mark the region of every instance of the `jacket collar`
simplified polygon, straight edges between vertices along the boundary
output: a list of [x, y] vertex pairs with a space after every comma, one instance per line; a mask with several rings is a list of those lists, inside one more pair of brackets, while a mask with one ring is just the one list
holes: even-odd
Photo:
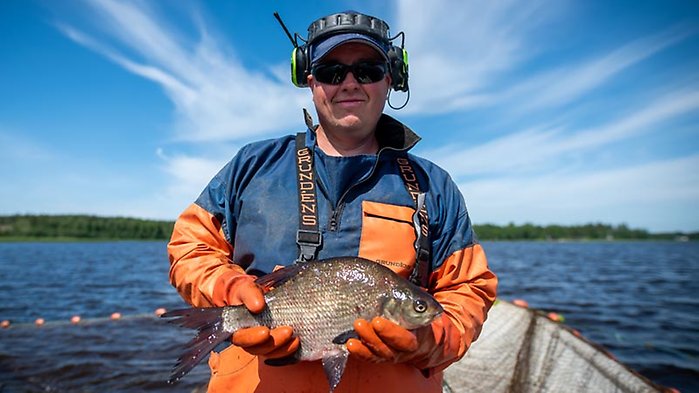
[[[382, 114], [377, 124], [375, 133], [379, 146], [379, 152], [387, 148], [399, 151], [406, 151], [410, 149], [422, 139], [407, 126], [387, 114]], [[316, 142], [316, 129], [318, 125], [314, 125], [311, 116], [304, 107], [304, 119], [309, 131], [306, 138], [306, 146], [314, 146]]]
[[407, 126], [390, 116], [385, 114], [382, 114], [377, 124], [376, 131], [376, 137], [378, 141], [380, 150], [385, 148], [389, 148], [401, 151], [406, 151], [410, 149], [422, 139]]

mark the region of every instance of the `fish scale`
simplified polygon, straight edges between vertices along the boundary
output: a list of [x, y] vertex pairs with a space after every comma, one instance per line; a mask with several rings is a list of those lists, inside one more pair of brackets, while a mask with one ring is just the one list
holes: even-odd
[[264, 295], [267, 306], [260, 314], [252, 314], [243, 306], [179, 310], [166, 313], [163, 317], [175, 317], [174, 322], [186, 327], [199, 329], [199, 334], [188, 344], [189, 348], [180, 358], [171, 375], [170, 382], [180, 378], [189, 371], [207, 354], [220, 343], [226, 341], [236, 330], [258, 326], [267, 326], [271, 328], [290, 325], [300, 341], [300, 348], [288, 362], [322, 360], [331, 393], [339, 382], [345, 367], [348, 352], [344, 345], [347, 338], [354, 336], [353, 323], [358, 318], [369, 320], [379, 315], [410, 330], [431, 323], [443, 310], [441, 306], [432, 296], [386, 267], [369, 260], [353, 257], [343, 257], [295, 264], [276, 271], [258, 279], [257, 283], [270, 290]]

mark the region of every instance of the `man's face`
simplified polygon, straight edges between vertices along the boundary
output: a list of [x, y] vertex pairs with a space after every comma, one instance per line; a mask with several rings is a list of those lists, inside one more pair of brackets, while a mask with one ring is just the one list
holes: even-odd
[[[365, 84], [360, 84], [350, 71], [339, 85], [326, 84], [316, 81], [312, 75], [308, 75], [308, 83], [313, 95], [313, 100], [323, 128], [329, 132], [340, 132], [350, 136], [364, 137], [374, 131], [377, 122], [383, 110], [390, 83], [390, 76], [386, 75], [380, 82]], [[359, 43], [347, 43], [332, 50], [322, 59], [320, 63], [339, 63], [350, 65], [360, 61], [384, 61], [383, 57], [374, 49], [367, 45]]]

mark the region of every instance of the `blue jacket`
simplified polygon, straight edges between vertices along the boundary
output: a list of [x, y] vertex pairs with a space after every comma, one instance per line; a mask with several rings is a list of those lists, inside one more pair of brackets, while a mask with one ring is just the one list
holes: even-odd
[[[489, 269], [485, 255], [474, 234], [464, 200], [456, 185], [445, 171], [427, 160], [407, 153], [420, 139], [413, 131], [388, 115], [382, 115], [375, 130], [380, 149], [378, 154], [347, 157], [329, 157], [318, 148], [314, 131], [306, 132], [306, 145], [314, 151], [319, 227], [322, 234], [322, 245], [318, 252], [318, 259], [343, 256], [359, 256], [381, 263], [405, 277], [410, 274], [416, 259], [415, 243], [416, 235], [412, 220], [416, 206], [402, 178], [396, 158], [408, 154], [422, 191], [426, 192], [425, 202], [429, 218], [429, 236], [431, 244], [431, 271], [427, 288], [446, 310], [441, 320], [433, 324], [435, 342], [429, 355], [412, 365], [398, 364], [381, 366], [381, 373], [374, 372], [379, 366], [350, 361], [337, 391], [341, 393], [348, 374], [373, 376], [372, 388], [391, 386], [414, 391], [441, 392], [441, 370], [461, 357], [479, 333], [487, 313], [495, 298], [497, 279]], [[197, 307], [226, 306], [220, 279], [227, 275], [251, 274], [260, 275], [271, 272], [276, 266], [292, 264], [299, 254], [295, 235], [299, 227], [295, 136], [289, 136], [247, 145], [214, 177], [196, 201], [178, 219], [168, 248], [171, 262], [170, 280], [186, 301]], [[214, 375], [209, 386], [256, 386], [260, 375], [284, 375], [285, 380], [311, 380], [314, 373], [322, 373], [322, 365], [305, 362], [268, 371], [264, 362], [255, 362], [247, 352], [233, 346], [209, 359]], [[370, 391], [366, 385], [345, 391]], [[427, 369], [430, 379], [422, 376]], [[224, 383], [223, 375], [232, 380]]]
[[[297, 257], [296, 232], [298, 228], [298, 214], [295, 145], [293, 135], [282, 138], [257, 142], [246, 146], [217, 174], [195, 202], [219, 220], [227, 241], [234, 245], [233, 260], [244, 266], [246, 270], [257, 274], [271, 272], [275, 266], [291, 263]], [[317, 259], [337, 256], [358, 255], [363, 241], [383, 241], [386, 239], [362, 239], [362, 223], [403, 227], [404, 231], [386, 231], [383, 236], [404, 236], [403, 241], [406, 251], [412, 250], [415, 237], [411, 214], [399, 214], [414, 209], [414, 203], [399, 174], [395, 157], [413, 147], [421, 139], [408, 128], [385, 114], [377, 129], [386, 131], [378, 134], [381, 148], [379, 154], [348, 157], [329, 157], [317, 147], [314, 132], [306, 132], [306, 145], [314, 149], [318, 189], [318, 214], [323, 240]], [[427, 191], [426, 205], [429, 216], [432, 247], [432, 270], [438, 269], [446, 258], [456, 250], [472, 246], [476, 241], [463, 198], [457, 187], [446, 172], [429, 161], [410, 154], [409, 158], [415, 167], [422, 192]], [[385, 260], [408, 271], [412, 266], [413, 260]], [[381, 209], [382, 205], [387, 205], [389, 209]], [[367, 201], [376, 206], [366, 206]], [[390, 209], [394, 206], [406, 209]]]

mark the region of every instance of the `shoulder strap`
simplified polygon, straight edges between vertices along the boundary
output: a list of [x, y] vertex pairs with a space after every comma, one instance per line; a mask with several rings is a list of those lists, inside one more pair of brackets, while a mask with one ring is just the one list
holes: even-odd
[[409, 278], [415, 284], [426, 288], [429, 283], [429, 278], [431, 262], [431, 245], [429, 235], [429, 220], [425, 200], [425, 193], [420, 191], [419, 183], [411, 162], [406, 156], [398, 156], [396, 159], [402, 179], [408, 191], [416, 205], [416, 210], [413, 216], [413, 224], [415, 229], [416, 235], [415, 247], [416, 251], [416, 262]]
[[296, 262], [304, 262], [316, 259], [318, 249], [322, 243], [322, 236], [319, 230], [317, 207], [317, 200], [315, 178], [313, 167], [313, 154], [312, 150], [305, 146], [306, 132], [299, 132], [296, 136], [296, 150], [297, 178], [299, 211], [299, 228], [297, 232], [296, 241], [299, 248], [299, 255]]
[[[296, 262], [304, 262], [316, 259], [318, 250], [322, 243], [322, 235], [319, 230], [319, 224], [317, 208], [317, 198], [314, 167], [313, 162], [313, 150], [305, 146], [306, 132], [299, 132], [296, 136], [296, 149], [297, 177], [299, 224], [296, 239], [299, 250], [299, 255]], [[314, 129], [313, 121], [311, 116], [307, 110], [303, 108], [304, 121], [309, 131]]]
[[[296, 243], [299, 247], [299, 255], [295, 262], [303, 262], [315, 260], [318, 253], [318, 249], [323, 242], [323, 238], [318, 227], [318, 199], [316, 195], [316, 189], [315, 174], [313, 170], [313, 150], [306, 146], [306, 132], [299, 132], [296, 136], [296, 178], [299, 200], [299, 228], [296, 232]], [[313, 126], [313, 121], [308, 111], [304, 107], [303, 114], [306, 125], [310, 131]]]

